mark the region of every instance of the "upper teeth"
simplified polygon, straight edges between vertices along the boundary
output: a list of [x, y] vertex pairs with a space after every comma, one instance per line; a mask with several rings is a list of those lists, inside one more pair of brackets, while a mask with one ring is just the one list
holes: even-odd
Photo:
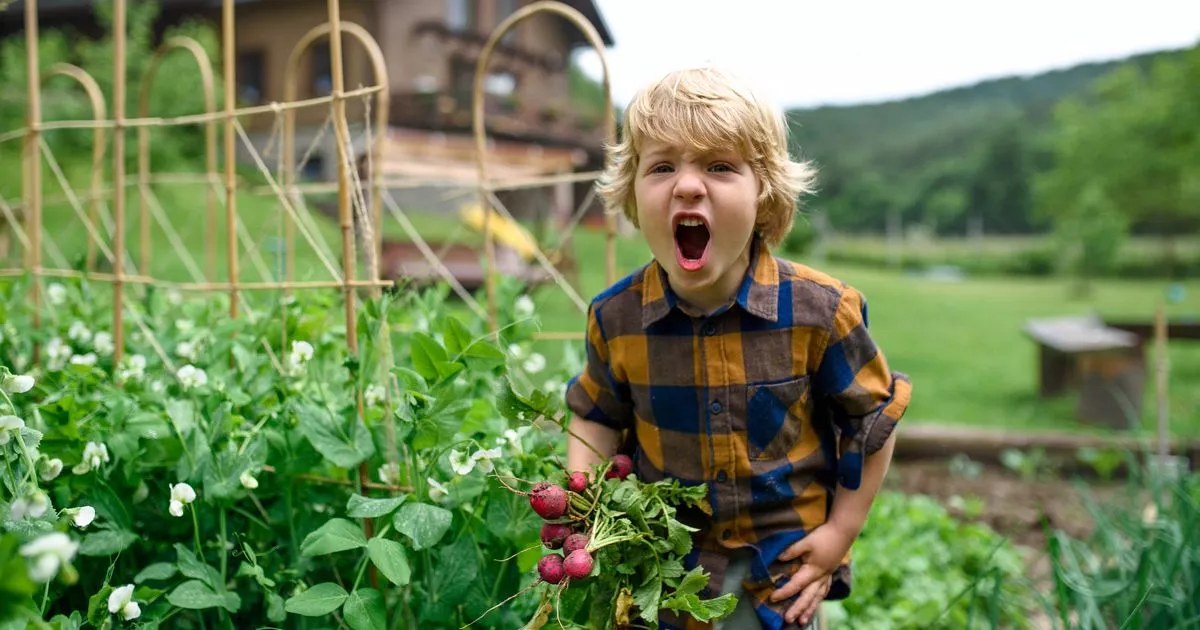
[[703, 222], [699, 219], [693, 218], [685, 218], [680, 220], [680, 225], [690, 227], [702, 226]]

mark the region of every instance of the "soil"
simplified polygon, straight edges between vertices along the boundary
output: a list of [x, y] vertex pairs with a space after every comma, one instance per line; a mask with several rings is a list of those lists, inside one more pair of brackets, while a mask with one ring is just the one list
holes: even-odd
[[[954, 497], [983, 499], [983, 511], [975, 520], [983, 522], [1007, 537], [1025, 553], [1032, 578], [1049, 586], [1049, 562], [1047, 557], [1045, 528], [1061, 530], [1075, 537], [1086, 537], [1092, 532], [1093, 522], [1077, 482], [1071, 479], [1050, 477], [1037, 480], [1025, 480], [1002, 466], [981, 464], [972, 475], [956, 473], [947, 460], [920, 460], [916, 461], [894, 461], [886, 482], [887, 488], [911, 494], [923, 494], [936, 498], [953, 513], [964, 516], [955, 506]], [[1086, 492], [1101, 502], [1118, 498], [1125, 490], [1121, 482], [1103, 482], [1088, 479]]]

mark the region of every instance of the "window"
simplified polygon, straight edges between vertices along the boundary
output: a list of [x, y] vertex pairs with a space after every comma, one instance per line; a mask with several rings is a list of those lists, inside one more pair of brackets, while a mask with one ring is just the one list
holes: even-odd
[[332, 91], [332, 70], [331, 55], [329, 42], [314, 43], [310, 50], [311, 75], [312, 79], [311, 88], [313, 95], [317, 97], [329, 95]]
[[265, 55], [262, 50], [241, 52], [238, 56], [236, 69], [238, 85], [238, 96], [246, 105], [257, 105], [263, 103], [265, 99]]
[[453, 31], [465, 31], [474, 28], [477, 16], [477, 4], [476, 0], [447, 0], [447, 25]]

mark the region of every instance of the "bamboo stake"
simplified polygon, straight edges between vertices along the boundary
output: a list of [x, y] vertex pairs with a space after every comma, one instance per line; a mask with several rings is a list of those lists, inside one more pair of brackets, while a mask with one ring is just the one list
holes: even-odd
[[[31, 300], [33, 309], [32, 325], [35, 333], [40, 330], [41, 324], [40, 304], [41, 300], [40, 288], [42, 267], [41, 251], [42, 211], [41, 191], [42, 183], [40, 154], [38, 148], [41, 124], [40, 87], [39, 73], [37, 0], [26, 0], [25, 13], [28, 100], [27, 105], [28, 124], [23, 154], [26, 173], [26, 204], [29, 210], [26, 214], [27, 228], [31, 246], [27, 253], [28, 265], [32, 272]], [[34, 340], [32, 362], [37, 365], [40, 355], [40, 343]]]
[[[126, 114], [126, 69], [127, 11], [126, 0], [114, 0], [114, 119], [115, 127], [113, 139], [113, 175], [116, 182], [125, 181], [125, 130], [124, 121]], [[113, 311], [114, 364], [119, 364], [124, 353], [123, 307], [125, 240], [125, 214], [126, 190], [124, 186], [117, 186], [114, 192], [114, 207], [115, 221], [113, 275]]]
[[[550, 0], [539, 0], [517, 10], [495, 28], [484, 45], [476, 66], [473, 97], [473, 126], [476, 143], [476, 156], [478, 176], [478, 198], [484, 214], [483, 226], [486, 252], [485, 283], [487, 290], [490, 330], [495, 331], [498, 327], [495, 299], [495, 251], [491, 220], [492, 211], [486, 184], [490, 181], [487, 172], [483, 82], [494, 49], [501, 38], [518, 23], [532, 15], [542, 12], [557, 14], [572, 23], [581, 30], [600, 58], [603, 74], [606, 143], [612, 144], [615, 140], [615, 123], [608, 66], [603, 42], [595, 28], [580, 12], [567, 4]], [[607, 220], [606, 278], [609, 285], [616, 281], [615, 252], [616, 217], [609, 213]]]
[[1168, 457], [1168, 437], [1169, 432], [1168, 419], [1168, 378], [1169, 364], [1167, 350], [1167, 317], [1165, 313], [1165, 307], [1160, 303], [1156, 310], [1154, 331], [1156, 351], [1156, 380], [1158, 447], [1159, 465], [1165, 465]]
[[[152, 58], [143, 78], [139, 98], [139, 117], [148, 118], [150, 93], [159, 68], [166, 55], [177, 48], [189, 53], [199, 68], [206, 113], [216, 114], [215, 91], [212, 64], [202, 45], [195, 39], [183, 35], [167, 39]], [[149, 253], [150, 249], [149, 222], [146, 195], [153, 178], [150, 171], [149, 126], [142, 126], [138, 128], [139, 152], [139, 166], [138, 183], [141, 190], [140, 206], [142, 225], [142, 271], [149, 274]], [[206, 186], [206, 206], [207, 218], [205, 248], [207, 279], [215, 279], [216, 221], [216, 191], [210, 186]], [[210, 181], [211, 174], [216, 172], [216, 131], [215, 118], [205, 121], [206, 165], [206, 176], [204, 182]]]
[[[330, 31], [330, 53], [332, 69], [332, 99], [333, 118], [336, 140], [339, 190], [338, 195], [338, 204], [342, 235], [342, 254], [347, 344], [352, 355], [358, 355], [356, 306], [355, 293], [350, 283], [355, 277], [355, 246], [352, 209], [350, 205], [348, 144], [350, 139], [345, 109], [342, 25], [340, 13], [339, 0], [328, 0], [327, 8]], [[369, 483], [369, 474], [365, 461], [358, 467], [359, 485]], [[362, 525], [365, 535], [369, 540], [373, 535], [373, 525], [370, 519], [363, 519]], [[361, 392], [356, 395], [357, 418], [363, 416], [363, 402]], [[378, 588], [378, 575], [373, 565], [370, 572], [372, 585]]]
[[228, 275], [230, 283], [230, 317], [236, 319], [238, 315], [238, 247], [236, 229], [237, 198], [235, 129], [236, 115], [235, 14], [234, 0], [223, 0], [222, 18], [223, 22], [223, 62], [225, 106], [225, 167], [226, 211], [228, 254]]

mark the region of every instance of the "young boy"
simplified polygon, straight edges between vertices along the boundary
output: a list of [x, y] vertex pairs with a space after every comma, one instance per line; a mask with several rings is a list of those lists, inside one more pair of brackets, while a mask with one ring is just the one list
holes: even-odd
[[[867, 310], [862, 294], [832, 277], [770, 254], [790, 229], [799, 195], [812, 191], [813, 173], [809, 165], [790, 160], [783, 116], [725, 73], [704, 67], [671, 73], [639, 93], [628, 107], [619, 144], [612, 148], [599, 191], [609, 209], [622, 212], [641, 230], [654, 260], [598, 295], [590, 304], [586, 332], [587, 364], [566, 390], [573, 431], [604, 455], [626, 450], [635, 460], [635, 473], [646, 482], [669, 477], [708, 487], [712, 514], [689, 514], [689, 523], [701, 529], [692, 558], [710, 572], [710, 596], [733, 591], [740, 599], [739, 608], [716, 628], [810, 628], [821, 600], [846, 598], [850, 591], [849, 552], [891, 461], [895, 427], [908, 406], [912, 386], [904, 374], [892, 372], [867, 330]], [[601, 460], [588, 446], [571, 437], [568, 446], [568, 468], [586, 471]], [[660, 620], [662, 628], [682, 628], [686, 622], [667, 613]], [[687, 628], [707, 627], [689, 619]]]

